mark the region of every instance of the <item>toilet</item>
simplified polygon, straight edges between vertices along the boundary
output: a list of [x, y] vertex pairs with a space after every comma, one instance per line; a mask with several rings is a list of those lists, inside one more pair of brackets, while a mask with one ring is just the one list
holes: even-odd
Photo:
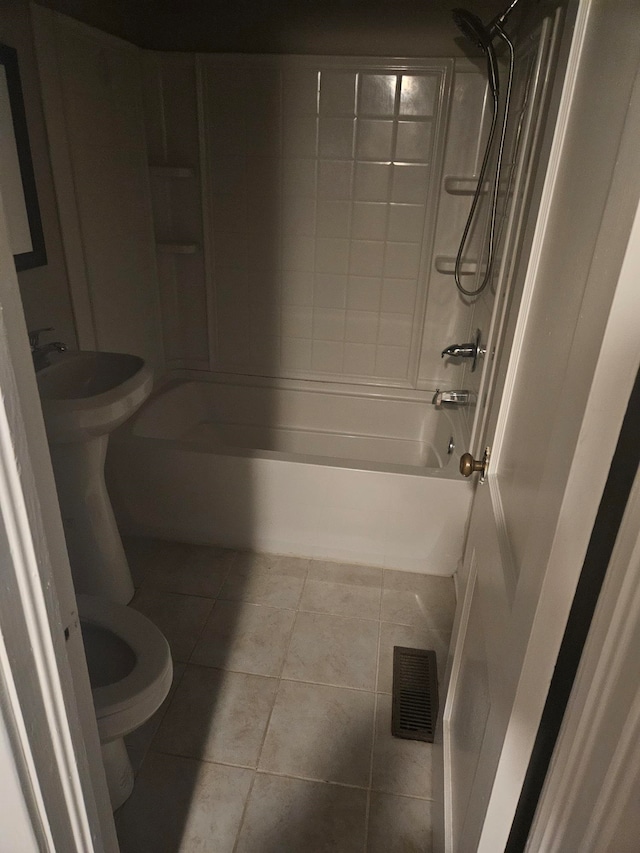
[[134, 775], [123, 738], [143, 724], [161, 705], [168, 693], [172, 682], [173, 668], [169, 645], [160, 630], [147, 618], [131, 608], [95, 596], [77, 595], [78, 609], [107, 781], [112, 807], [114, 811], [129, 797], [133, 789]]

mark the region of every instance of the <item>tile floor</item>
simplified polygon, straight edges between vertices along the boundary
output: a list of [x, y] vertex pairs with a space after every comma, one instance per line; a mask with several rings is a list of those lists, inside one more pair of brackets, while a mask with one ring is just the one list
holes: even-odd
[[430, 852], [431, 745], [392, 738], [390, 730], [393, 645], [435, 648], [442, 673], [455, 609], [452, 580], [364, 567], [131, 538], [125, 543], [137, 589], [132, 605], [150, 617], [168, 637], [174, 659], [174, 683], [165, 703], [153, 718], [126, 739], [137, 776], [133, 795], [115, 816], [122, 853], [275, 853]]

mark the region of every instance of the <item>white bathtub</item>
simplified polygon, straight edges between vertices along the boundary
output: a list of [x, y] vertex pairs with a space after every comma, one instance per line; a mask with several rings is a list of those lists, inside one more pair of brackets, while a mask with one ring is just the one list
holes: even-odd
[[[107, 462], [107, 480], [119, 525], [125, 532], [236, 548], [382, 566], [432, 574], [451, 575], [461, 558], [473, 487], [456, 471], [461, 447], [457, 412], [439, 412], [424, 400], [363, 396], [320, 387], [282, 387], [218, 382], [172, 381], [154, 395], [131, 421], [113, 435]], [[457, 449], [448, 453], [451, 438]]]

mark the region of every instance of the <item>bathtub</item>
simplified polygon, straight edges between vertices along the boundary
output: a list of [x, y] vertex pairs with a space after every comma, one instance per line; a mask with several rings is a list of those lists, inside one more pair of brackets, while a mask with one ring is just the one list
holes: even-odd
[[457, 469], [461, 445], [459, 412], [436, 411], [427, 400], [356, 394], [310, 382], [287, 385], [172, 380], [153, 395], [132, 419], [112, 435], [106, 467], [107, 482], [118, 522], [122, 532], [243, 549], [373, 565], [439, 575], [452, 575], [461, 559], [473, 485], [460, 477]]

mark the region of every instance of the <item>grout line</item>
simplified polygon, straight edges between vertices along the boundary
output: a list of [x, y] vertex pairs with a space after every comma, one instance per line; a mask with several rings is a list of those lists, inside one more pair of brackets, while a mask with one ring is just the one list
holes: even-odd
[[382, 611], [384, 575], [382, 575], [381, 581], [379, 606], [378, 613], [378, 632], [376, 662], [375, 681], [374, 711], [372, 725], [372, 736], [370, 756], [369, 779], [367, 794], [365, 821], [364, 847], [365, 853], [368, 847], [369, 837], [369, 827], [371, 812], [371, 802], [376, 741], [376, 733], [378, 713], [378, 691], [380, 667]]
[[[256, 759], [256, 765], [251, 782], [250, 788], [245, 801], [240, 822], [239, 823], [233, 850], [235, 852], [237, 848], [244, 823], [249, 803], [258, 773], [258, 768], [266, 740], [282, 680], [282, 673], [284, 669], [288, 655], [297, 619], [297, 607], [296, 609], [296, 615], [293, 620], [289, 633], [288, 639], [277, 679], [277, 686], [275, 691], [272, 705], [266, 722], [260, 747]], [[298, 606], [302, 598], [304, 587], [308, 578], [310, 562], [309, 560], [298, 600]]]
[[216, 598], [212, 600], [212, 605], [205, 620], [204, 620], [200, 630], [197, 634], [190, 651], [188, 658], [184, 663], [187, 665], [191, 664], [194, 652], [203, 636], [210, 619], [215, 609], [217, 602]]
[[[296, 606], [296, 615], [293, 620], [290, 628], [285, 650], [279, 670], [278, 674], [276, 677], [278, 682], [274, 696], [273, 702], [265, 727], [261, 743], [256, 762], [256, 768], [258, 768], [266, 740], [273, 713], [279, 692], [280, 687], [282, 680], [282, 674], [284, 670], [290, 649], [293, 635], [297, 620], [298, 609]], [[308, 576], [309, 570], [309, 562], [306, 569], [305, 575], [298, 600], [299, 605]]]
[[241, 816], [238, 826], [232, 852], [233, 853], [237, 850], [237, 848], [244, 823], [249, 803], [257, 776], [257, 773], [254, 768], [250, 785], [245, 799]]
[[343, 614], [340, 614], [325, 610], [313, 609], [306, 607], [304, 608], [299, 608], [298, 612], [304, 614], [326, 616], [342, 619], [356, 620], [369, 623], [376, 623], [380, 621], [377, 617], [351, 616], [347, 616]]
[[269, 776], [324, 785], [361, 791], [368, 791], [367, 786], [348, 783], [327, 779], [320, 779], [308, 776], [301, 775], [297, 775], [293, 773], [287, 773], [256, 768], [256, 775]]
[[[175, 688], [171, 685], [169, 692], [171, 696], [159, 718], [157, 727], [147, 746], [143, 751], [143, 756], [135, 776], [137, 777], [141, 771], [149, 753], [156, 750], [152, 749], [161, 727], [162, 723], [166, 716], [175, 698], [176, 694], [186, 672], [187, 664], [185, 663], [181, 674], [175, 683]], [[174, 663], [172, 659], [172, 664]]]
[[[184, 753], [172, 752], [162, 749], [152, 748], [148, 752], [169, 757], [174, 757], [208, 765], [219, 766], [250, 771], [255, 775], [276, 777], [325, 785], [353, 790], [365, 791], [369, 790], [367, 786], [316, 778], [312, 777], [263, 769], [249, 765], [219, 760], [215, 761], [207, 758], [198, 758]], [[425, 797], [417, 795], [372, 788], [370, 793], [375, 793], [423, 802], [435, 802], [435, 797]]]
[[164, 748], [153, 748], [152, 751], [156, 754], [184, 759], [204, 764], [221, 766], [255, 772], [256, 768], [252, 765], [232, 762], [228, 761], [214, 760], [204, 757], [197, 757], [184, 752], [172, 752]]
[[302, 684], [307, 684], [311, 686], [319, 686], [331, 688], [331, 689], [346, 690], [359, 693], [368, 694], [376, 694], [374, 689], [361, 688], [349, 686], [342, 684], [336, 684], [325, 682], [305, 680], [288, 676], [286, 677], [282, 677], [278, 680], [289, 683]]

